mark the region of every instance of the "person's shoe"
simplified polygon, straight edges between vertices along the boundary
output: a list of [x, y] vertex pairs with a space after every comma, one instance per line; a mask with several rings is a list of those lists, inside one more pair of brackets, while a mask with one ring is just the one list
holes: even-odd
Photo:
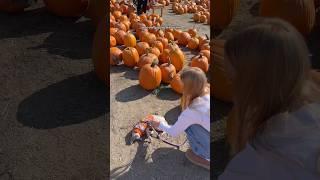
[[197, 155], [190, 149], [188, 149], [185, 154], [186, 158], [194, 164], [202, 167], [208, 170], [210, 170], [210, 161], [207, 160]]

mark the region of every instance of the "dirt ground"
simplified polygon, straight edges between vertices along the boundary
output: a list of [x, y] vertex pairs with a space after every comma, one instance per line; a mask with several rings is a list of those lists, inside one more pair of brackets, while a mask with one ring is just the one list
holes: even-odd
[[107, 141], [109, 131], [106, 127], [107, 108], [106, 91], [104, 84], [97, 80], [92, 70], [91, 51], [94, 27], [88, 19], [63, 18], [55, 16], [47, 12], [41, 1], [27, 9], [25, 13], [16, 15], [0, 14], [0, 109], [0, 180], [14, 179], [18, 180], [59, 179], [106, 179], [108, 171], [107, 159], [108, 155], [106, 150], [108, 146]]
[[[146, 115], [156, 113], [165, 117], [171, 125], [176, 121], [180, 111], [179, 105], [180, 101], [180, 95], [176, 94], [170, 87], [165, 87], [156, 95], [141, 88], [138, 81], [138, 70], [134, 70], [123, 66], [111, 67], [110, 82], [110, 98], [111, 107], [110, 111], [111, 125], [110, 155], [111, 167], [111, 179], [175, 179], [209, 179], [209, 171], [193, 165], [185, 158], [184, 153], [188, 147], [187, 143], [179, 150], [173, 148], [173, 147], [154, 139], [151, 144], [143, 143], [136, 143], [132, 145], [127, 145], [133, 125]], [[163, 13], [164, 26], [179, 26], [184, 30], [191, 28], [195, 25], [198, 30], [202, 35], [206, 34], [210, 35], [209, 25], [196, 24], [191, 20], [192, 14], [178, 15], [171, 13], [171, 8], [166, 8]], [[178, 143], [184, 142], [186, 138], [184, 134], [175, 139], [171, 138], [170, 141]], [[188, 62], [195, 52], [191, 52], [186, 49], [184, 49]]]

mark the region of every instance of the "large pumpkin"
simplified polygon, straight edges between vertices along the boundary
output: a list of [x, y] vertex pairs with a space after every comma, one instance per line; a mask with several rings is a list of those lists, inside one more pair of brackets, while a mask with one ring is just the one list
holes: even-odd
[[[211, 2], [213, 4], [211, 4], [213, 15], [213, 23], [212, 25], [218, 28], [224, 29], [225, 28], [229, 25], [234, 15], [240, 4], [240, 0], [215, 0]], [[266, 0], [268, 1], [270, 0]], [[278, 0], [274, 0], [276, 1]]]
[[144, 89], [149, 90], [153, 90], [160, 86], [161, 80], [161, 71], [159, 67], [157, 65], [157, 61], [155, 61], [151, 64], [147, 64], [141, 68], [141, 69], [139, 73], [139, 83]]
[[138, 52], [139, 55], [142, 55], [146, 53], [147, 49], [151, 48], [150, 47], [148, 43], [144, 42], [138, 42], [136, 46], [136, 48]]
[[303, 35], [307, 35], [312, 29], [315, 23], [315, 9], [314, 2], [311, 0], [263, 0], [261, 1], [260, 10], [260, 15], [264, 17], [275, 17], [283, 19], [287, 21], [297, 28]]
[[176, 92], [180, 94], [184, 93], [183, 92], [183, 83], [180, 77], [180, 75], [178, 72], [173, 78], [170, 83], [171, 88]]
[[170, 61], [167, 63], [163, 63], [165, 64], [160, 65], [161, 75], [162, 82], [166, 83], [170, 83], [173, 78], [176, 74], [176, 70], [174, 66], [172, 65]]
[[122, 60], [122, 51], [117, 47], [111, 47], [110, 50], [110, 65], [118, 65]]
[[218, 99], [224, 101], [228, 102], [232, 102], [232, 84], [231, 80], [227, 77], [227, 72], [224, 61], [224, 57], [221, 51], [221, 48], [223, 51], [223, 44], [218, 44], [212, 43], [212, 48], [214, 53], [213, 55], [212, 74], [211, 76], [213, 84], [213, 96]]
[[101, 21], [98, 26], [94, 36], [92, 53], [92, 57], [95, 70], [96, 73], [99, 79], [103, 80], [104, 82], [108, 82], [109, 80], [109, 67], [107, 61], [107, 53], [108, 51], [106, 50], [107, 44], [107, 38], [106, 33], [107, 35], [106, 24], [106, 20], [101, 20]]
[[87, 9], [89, 2], [89, 0], [44, 0], [44, 2], [48, 10], [56, 15], [60, 16], [73, 17], [77, 17], [83, 15], [84, 13]]
[[169, 55], [172, 64], [174, 65], [177, 71], [179, 71], [183, 68], [184, 64], [184, 60], [185, 58], [184, 54], [180, 49], [176, 48], [174, 50], [173, 48], [170, 52], [170, 57]]
[[130, 32], [128, 32], [124, 37], [123, 42], [124, 40], [124, 45], [127, 47], [135, 47], [136, 45], [136, 39], [134, 35]]
[[158, 60], [158, 57], [154, 54], [147, 52], [148, 53], [141, 55], [143, 56], [140, 56], [138, 63], [137, 67], [138, 66], [140, 68], [142, 68], [144, 65], [149, 64], [153, 64], [151, 63]]
[[190, 34], [187, 32], [182, 32], [182, 34], [181, 32], [178, 40], [178, 44], [184, 46], [186, 46], [191, 38]]
[[0, 3], [0, 11], [6, 12], [9, 13], [18, 13], [23, 12], [25, 8], [26, 8], [31, 5], [26, 1], [18, 2], [20, 1], [6, 0], [1, 0]]
[[192, 58], [190, 66], [193, 67], [197, 67], [201, 69], [205, 72], [208, 72], [209, 68], [208, 60], [207, 57], [201, 54], [200, 54], [196, 56], [195, 56]]
[[136, 49], [132, 47], [128, 47], [124, 49], [122, 55], [123, 61], [126, 66], [131, 67], [135, 67], [137, 64], [139, 60], [139, 55]]

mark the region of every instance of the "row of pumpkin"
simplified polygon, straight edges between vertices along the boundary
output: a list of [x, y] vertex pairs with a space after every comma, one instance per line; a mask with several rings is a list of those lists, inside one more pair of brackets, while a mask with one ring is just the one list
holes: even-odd
[[[198, 32], [195, 28], [191, 28], [187, 31], [184, 32], [178, 29], [168, 28], [162, 29], [163, 18], [156, 14], [146, 15], [148, 14], [142, 14], [139, 16], [132, 11], [128, 16], [125, 11], [121, 11], [121, 9], [114, 9], [110, 16], [110, 65], [118, 65], [123, 63], [126, 66], [131, 68], [135, 67], [139, 68], [139, 83], [145, 90], [153, 90], [160, 86], [161, 82], [166, 84], [170, 84], [173, 90], [179, 93], [182, 93], [182, 83], [178, 72], [182, 70], [185, 64], [185, 55], [178, 45], [187, 47], [193, 50], [199, 51], [199, 55], [194, 56], [191, 60], [190, 66], [201, 68], [205, 73], [209, 70], [210, 49], [208, 37], [202, 36], [198, 36]], [[116, 1], [113, 6], [121, 7]]]

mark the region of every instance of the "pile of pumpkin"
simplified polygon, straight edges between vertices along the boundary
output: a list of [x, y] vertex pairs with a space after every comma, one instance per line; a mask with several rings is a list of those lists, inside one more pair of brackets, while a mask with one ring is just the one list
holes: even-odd
[[170, 2], [170, 0], [158, 0], [158, 3], [164, 5], [165, 6], [169, 6]]
[[172, 5], [173, 12], [177, 14], [184, 14], [189, 13], [194, 14], [193, 16], [193, 20], [196, 22], [205, 23], [210, 24], [210, 15], [209, 0], [202, 0], [195, 2], [189, 1], [182, 3], [178, 1], [179, 2], [174, 2]]
[[182, 83], [178, 72], [182, 70], [185, 64], [185, 55], [178, 45], [186, 47], [193, 50], [200, 51], [199, 55], [194, 56], [191, 61], [190, 66], [201, 68], [206, 73], [209, 69], [210, 49], [208, 37], [202, 36], [198, 36], [196, 28], [192, 28], [185, 32], [178, 29], [166, 28], [167, 29], [156, 28], [162, 25], [163, 20], [159, 15], [155, 14], [148, 15], [143, 13], [139, 16], [133, 12], [128, 16], [115, 9], [110, 17], [110, 65], [118, 65], [123, 64], [128, 67], [132, 68], [136, 67], [140, 69], [139, 76], [139, 82], [142, 87], [147, 90], [153, 90], [160, 86], [161, 82], [163, 83], [170, 84], [173, 90], [179, 93], [182, 93]]

